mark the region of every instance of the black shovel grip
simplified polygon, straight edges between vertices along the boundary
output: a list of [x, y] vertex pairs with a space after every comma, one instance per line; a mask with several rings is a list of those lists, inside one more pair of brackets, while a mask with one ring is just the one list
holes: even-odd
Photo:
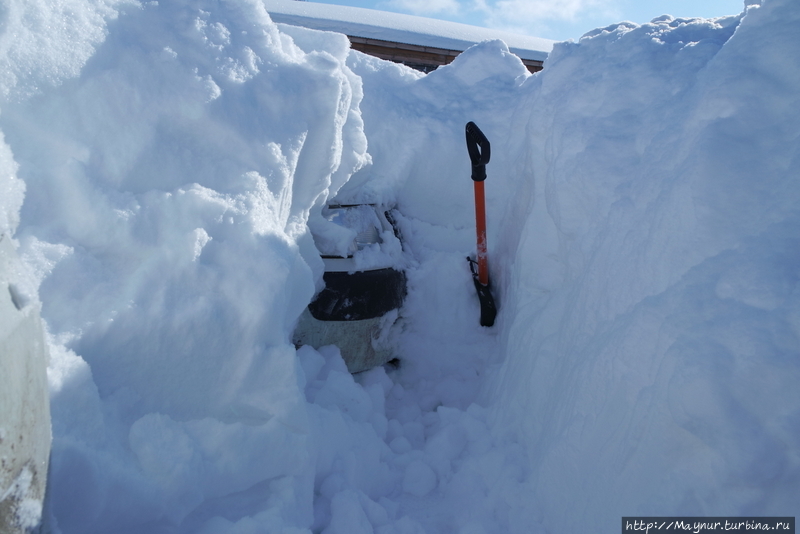
[[471, 178], [475, 181], [482, 181], [486, 179], [485, 165], [489, 163], [491, 153], [489, 141], [475, 123], [470, 121], [466, 125], [466, 138], [467, 146], [473, 170]]

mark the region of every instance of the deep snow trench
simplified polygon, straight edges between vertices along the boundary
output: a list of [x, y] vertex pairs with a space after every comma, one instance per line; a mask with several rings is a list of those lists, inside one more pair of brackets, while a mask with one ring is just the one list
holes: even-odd
[[[149, 2], [72, 0], [58, 3], [13, 0], [0, 16], [0, 232], [12, 235], [27, 268], [17, 285], [40, 302], [49, 337], [53, 443], [49, 493], [42, 520], [55, 533], [450, 533], [615, 531], [622, 515], [799, 516], [800, 479], [800, 182], [800, 5], [790, 0], [766, 0], [734, 16], [711, 20], [661, 17], [647, 24], [621, 23], [555, 46], [542, 72], [532, 76], [501, 41], [485, 41], [428, 75], [351, 51], [345, 35], [274, 24], [258, 0]], [[397, 206], [409, 292], [398, 323], [388, 335], [401, 364], [350, 376], [336, 347], [295, 349], [290, 341], [297, 319], [321, 285], [322, 263], [308, 228], [319, 223], [321, 206], [333, 198]], [[478, 304], [465, 257], [474, 253], [474, 214], [464, 126], [474, 120], [493, 143], [486, 181], [490, 264], [500, 315], [492, 329], [478, 326]]]

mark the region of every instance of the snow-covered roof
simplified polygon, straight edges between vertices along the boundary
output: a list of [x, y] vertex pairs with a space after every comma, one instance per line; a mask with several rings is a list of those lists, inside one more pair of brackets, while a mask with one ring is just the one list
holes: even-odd
[[552, 48], [555, 41], [540, 38], [452, 22], [370, 9], [291, 0], [263, 0], [273, 21], [315, 29], [342, 33], [352, 36], [398, 42], [408, 44], [456, 50], [464, 50], [476, 43], [492, 39], [502, 39], [513, 53], [524, 59], [543, 61]]

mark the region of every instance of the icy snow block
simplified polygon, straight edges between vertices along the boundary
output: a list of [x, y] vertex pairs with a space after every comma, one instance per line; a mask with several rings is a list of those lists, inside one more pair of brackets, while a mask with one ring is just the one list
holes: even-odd
[[406, 276], [404, 272], [389, 268], [352, 273], [342, 272], [324, 272], [325, 287], [302, 314], [294, 334], [294, 344], [299, 345], [309, 345], [316, 348], [327, 345], [337, 345], [350, 373], [355, 373], [367, 370], [387, 363], [392, 357], [391, 351], [386, 349], [381, 341], [386, 331], [397, 319], [397, 310], [402, 304], [406, 294]]
[[7, 534], [29, 532], [40, 524], [46, 484], [51, 438], [49, 399], [46, 371], [48, 358], [39, 311], [38, 303], [30, 301], [17, 287], [15, 279], [19, 262], [13, 245], [7, 236], [0, 234], [0, 371], [0, 466], [0, 532]]
[[336, 345], [340, 350], [343, 358], [350, 373], [358, 373], [384, 364], [393, 358], [393, 353], [385, 345], [382, 340], [387, 329], [394, 323], [398, 316], [396, 312], [391, 312], [381, 317], [361, 320], [347, 321], [322, 321], [315, 318], [306, 307], [300, 318], [292, 339], [296, 346], [308, 345], [316, 349], [328, 345]]

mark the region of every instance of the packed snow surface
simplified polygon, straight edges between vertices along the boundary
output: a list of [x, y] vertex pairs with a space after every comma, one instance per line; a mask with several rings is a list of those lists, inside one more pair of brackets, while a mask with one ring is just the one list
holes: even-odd
[[[589, 32], [580, 41], [555, 44], [542, 72], [532, 76], [501, 40], [483, 42], [427, 76], [350, 50], [345, 35], [274, 24], [261, 1], [33, 2], [12, 0], [0, 15], [0, 231], [13, 235], [27, 269], [28, 298], [40, 300], [49, 335], [53, 441], [49, 503], [44, 515], [54, 533], [241, 533], [274, 532], [375, 533], [612, 532], [623, 515], [799, 516], [800, 483], [800, 49], [800, 4], [791, 0], [766, 0], [736, 16], [711, 20], [662, 17], [644, 25], [625, 23]], [[337, 346], [295, 348], [289, 341], [299, 315], [321, 285], [322, 265], [308, 226], [324, 231], [321, 208], [331, 199], [396, 205], [409, 291], [399, 322], [386, 334], [401, 364], [350, 376]], [[474, 120], [493, 143], [486, 184], [491, 277], [500, 312], [495, 328], [478, 327], [478, 304], [465, 256], [474, 253], [474, 212], [463, 126]]]

